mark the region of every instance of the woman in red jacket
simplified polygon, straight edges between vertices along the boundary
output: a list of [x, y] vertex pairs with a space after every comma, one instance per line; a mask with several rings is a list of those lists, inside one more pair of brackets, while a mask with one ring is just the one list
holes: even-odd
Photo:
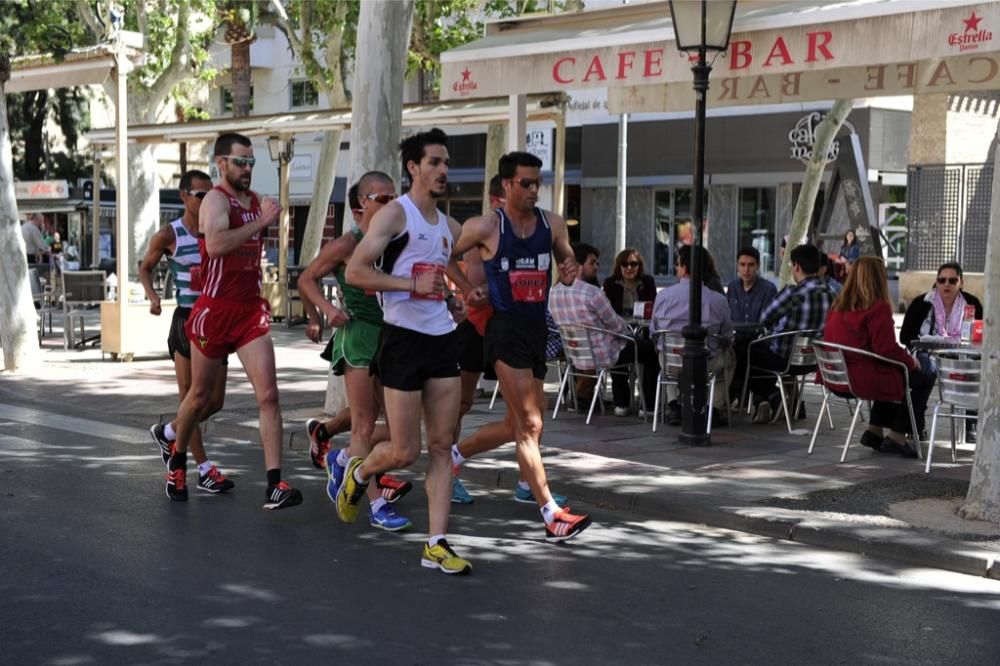
[[[823, 336], [824, 341], [863, 349], [904, 364], [909, 370], [911, 394], [914, 403], [925, 405], [934, 379], [926, 373], [919, 362], [898, 344], [892, 315], [886, 270], [881, 259], [865, 255], [853, 265], [842, 290], [831, 306]], [[872, 401], [871, 416], [868, 427], [861, 437], [862, 444], [882, 453], [897, 453], [910, 458], [916, 458], [919, 433], [913, 434], [908, 411], [904, 399], [904, 379], [898, 367], [857, 355], [846, 354], [846, 358], [852, 387], [859, 398]], [[923, 431], [924, 413], [915, 414], [917, 429]]]

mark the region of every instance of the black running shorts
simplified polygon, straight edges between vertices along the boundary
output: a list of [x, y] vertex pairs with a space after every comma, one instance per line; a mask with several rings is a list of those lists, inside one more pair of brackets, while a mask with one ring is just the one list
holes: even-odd
[[501, 361], [513, 369], [531, 369], [535, 378], [544, 380], [547, 373], [546, 356], [547, 327], [545, 320], [536, 320], [520, 317], [496, 310], [487, 325], [484, 341], [485, 360], [491, 364]]
[[404, 391], [420, 391], [429, 379], [459, 377], [459, 346], [455, 331], [442, 335], [434, 336], [384, 323], [380, 336], [378, 349], [371, 365], [371, 373], [378, 378], [384, 387]]
[[173, 360], [175, 354], [179, 354], [183, 357], [190, 360], [191, 356], [190, 344], [185, 331], [185, 324], [191, 312], [191, 308], [187, 307], [176, 307], [172, 318], [167, 342], [169, 354]]

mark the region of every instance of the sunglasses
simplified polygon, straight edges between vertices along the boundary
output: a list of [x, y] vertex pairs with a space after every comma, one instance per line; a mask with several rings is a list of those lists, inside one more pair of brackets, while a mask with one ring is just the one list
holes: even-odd
[[253, 157], [229, 156], [218, 156], [229, 161], [238, 168], [243, 168], [248, 167], [253, 168], [257, 160]]
[[627, 261], [622, 263], [623, 268], [638, 268], [641, 264], [637, 261]]
[[185, 190], [187, 195], [195, 197], [200, 200], [203, 199], [207, 195], [208, 191], [194, 190]]
[[364, 196], [367, 200], [375, 202], [379, 204], [384, 205], [396, 199], [398, 195], [392, 194], [368, 194]]
[[522, 178], [520, 179], [512, 179], [512, 183], [513, 182], [521, 186], [522, 188], [530, 190], [533, 187], [540, 188], [543, 182], [541, 178], [536, 179]]
[[941, 285], [948, 284], [953, 285], [957, 285], [959, 281], [959, 277], [937, 277], [937, 284]]

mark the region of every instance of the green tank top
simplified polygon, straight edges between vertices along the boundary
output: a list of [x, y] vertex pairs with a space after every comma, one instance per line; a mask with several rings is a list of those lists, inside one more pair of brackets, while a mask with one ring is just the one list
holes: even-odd
[[[336, 278], [343, 294], [344, 305], [351, 317], [355, 319], [378, 325], [383, 324], [383, 312], [375, 295], [366, 295], [365, 290], [350, 285], [346, 280], [346, 265], [340, 264], [335, 272]], [[359, 229], [355, 228], [350, 232], [359, 243], [364, 233]]]
[[176, 237], [175, 251], [167, 257], [168, 267], [172, 274], [176, 291], [177, 306], [191, 308], [201, 293], [191, 288], [191, 271], [193, 267], [200, 266], [201, 260], [198, 241], [196, 237], [189, 233], [183, 222], [183, 217], [170, 223]]

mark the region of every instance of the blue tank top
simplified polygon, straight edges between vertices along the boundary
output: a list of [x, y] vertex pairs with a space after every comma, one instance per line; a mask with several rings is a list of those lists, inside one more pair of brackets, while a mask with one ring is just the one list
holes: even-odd
[[544, 322], [551, 279], [550, 269], [551, 265], [552, 235], [543, 211], [536, 207], [535, 211], [536, 225], [533, 235], [524, 239], [518, 238], [509, 219], [502, 209], [497, 209], [500, 219], [499, 241], [495, 255], [484, 263], [489, 291], [490, 302], [494, 310]]

